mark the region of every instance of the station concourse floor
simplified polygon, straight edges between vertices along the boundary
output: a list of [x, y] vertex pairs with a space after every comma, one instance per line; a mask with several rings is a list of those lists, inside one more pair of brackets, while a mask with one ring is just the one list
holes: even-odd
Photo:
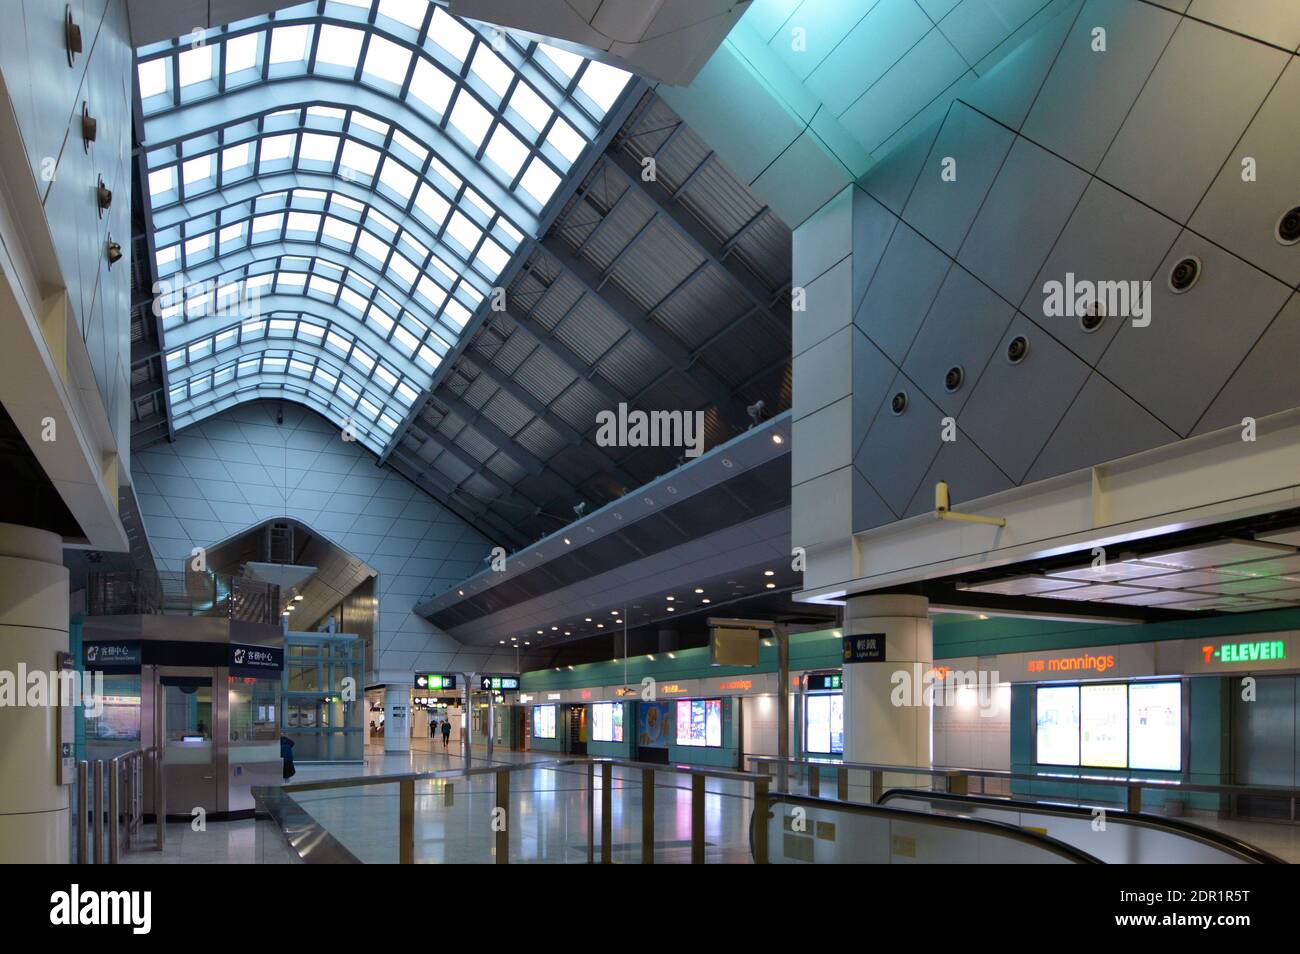
[[[586, 863], [586, 772], [578, 765], [511, 774], [511, 863]], [[491, 863], [494, 837], [490, 815], [495, 804], [492, 776], [475, 777], [467, 792], [465, 780], [454, 780], [450, 806], [442, 781], [419, 783], [416, 789], [416, 863]], [[364, 863], [397, 862], [397, 785], [300, 792], [295, 799], [327, 830]], [[122, 855], [123, 863], [287, 864], [300, 863], [270, 821], [211, 822], [203, 832], [194, 832], [188, 822], [168, 823], [165, 851], [141, 850]], [[749, 786], [727, 780], [707, 779], [705, 804], [706, 860], [710, 863], [749, 863]], [[463, 758], [455, 744], [444, 750], [440, 740], [414, 739], [409, 753], [385, 753], [380, 745], [367, 745], [364, 764], [298, 766], [295, 782], [461, 768]], [[660, 772], [656, 787], [656, 863], [690, 861], [691, 796], [688, 778]], [[641, 848], [641, 781], [639, 773], [616, 769], [612, 797], [613, 861], [639, 863]], [[1197, 817], [1187, 820], [1239, 837], [1292, 863], [1300, 863], [1300, 824]], [[545, 762], [557, 757], [552, 753], [494, 752], [493, 764]], [[474, 756], [475, 767], [487, 765], [485, 749]], [[600, 825], [599, 790], [597, 786], [596, 825]]]

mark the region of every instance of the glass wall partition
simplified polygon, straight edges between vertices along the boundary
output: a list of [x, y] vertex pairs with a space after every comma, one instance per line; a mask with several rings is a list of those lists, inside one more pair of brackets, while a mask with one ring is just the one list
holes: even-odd
[[365, 736], [363, 686], [364, 642], [356, 635], [342, 634], [289, 632], [285, 639], [284, 696], [283, 731], [294, 743], [294, 760], [304, 762], [361, 761]]

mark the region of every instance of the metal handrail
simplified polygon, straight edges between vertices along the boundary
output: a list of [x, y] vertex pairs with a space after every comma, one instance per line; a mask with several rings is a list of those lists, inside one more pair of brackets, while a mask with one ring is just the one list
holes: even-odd
[[[399, 862], [405, 864], [414, 862], [414, 785], [421, 781], [449, 781], [489, 775], [495, 776], [495, 807], [509, 813], [510, 775], [515, 772], [582, 766], [586, 768], [588, 804], [587, 861], [594, 864], [596, 850], [594, 816], [595, 774], [598, 766], [602, 776], [600, 863], [612, 862], [612, 784], [614, 767], [642, 773], [642, 863], [653, 863], [654, 844], [654, 780], [656, 773], [685, 774], [692, 778], [692, 863], [704, 863], [704, 781], [709, 778], [740, 782], [754, 785], [756, 809], [767, 805], [770, 780], [764, 775], [724, 769], [676, 764], [647, 763], [609, 757], [568, 757], [556, 759], [414, 773], [397, 773], [255, 787], [251, 790], [258, 807], [278, 821], [287, 840], [304, 861], [313, 862], [312, 852], [302, 849], [320, 845], [323, 829], [301, 822], [300, 808], [289, 796], [295, 793], [390, 784], [399, 785]], [[496, 863], [508, 863], [508, 827], [496, 830]], [[753, 849], [756, 859], [767, 859], [766, 832], [761, 843]], [[287, 820], [292, 817], [295, 829], [292, 835]]]
[[[1008, 823], [957, 816], [944, 816], [904, 809], [856, 803], [779, 792], [771, 794], [768, 804], [771, 808], [779, 804], [804, 805], [822, 809], [920, 824], [929, 824], [966, 831], [982, 831], [1035, 847], [1063, 857], [1073, 863], [1088, 864], [1103, 864], [1098, 858], [1054, 837], [1033, 832]], [[756, 844], [759, 834], [766, 832], [766, 819], [759, 823], [759, 810], [757, 805], [750, 820], [751, 845]]]
[[[144, 760], [151, 757], [155, 760], [156, 793], [161, 793], [162, 757], [158, 747], [148, 747], [121, 753], [107, 761], [100, 759], [93, 762], [94, 794], [93, 811], [88, 803], [92, 763], [82, 760], [78, 763], [77, 811], [78, 825], [77, 864], [119, 864], [123, 839], [128, 852], [135, 844], [135, 839], [143, 829], [144, 785]], [[156, 850], [163, 849], [163, 829], [160, 820]], [[88, 829], [87, 816], [93, 817], [93, 840]], [[155, 804], [160, 804], [161, 795], [157, 794]], [[124, 840], [122, 825], [124, 819], [125, 823]]]
[[[1136, 826], [1178, 835], [1224, 851], [1237, 856], [1250, 863], [1265, 864], [1287, 864], [1284, 860], [1254, 845], [1216, 830], [1204, 828], [1182, 820], [1116, 809], [1106, 809], [1107, 820], [1117, 820]], [[893, 799], [910, 798], [977, 807], [983, 806], [1029, 813], [1091, 820], [1093, 816], [1091, 808], [986, 796], [964, 795], [904, 788], [888, 790], [878, 803], [882, 806]]]
[[[872, 774], [873, 801], [877, 801], [883, 792], [880, 784], [883, 774], [922, 775], [945, 780], [953, 794], [966, 794], [965, 786], [969, 778], [987, 778], [1008, 781], [1075, 783], [1108, 788], [1122, 787], [1127, 790], [1129, 811], [1141, 812], [1141, 790], [1145, 788], [1177, 792], [1209, 793], [1228, 796], [1255, 795], [1300, 798], [1300, 788], [1281, 786], [1195, 783], [1180, 779], [1157, 779], [1132, 776], [1110, 776], [1092, 775], [1081, 772], [1018, 772], [1003, 770], [945, 766], [920, 766], [851, 762], [840, 759], [817, 759], [748, 754], [744, 757], [763, 766], [770, 764], [808, 768], [814, 776], [825, 768], [867, 772]], [[840, 772], [841, 798], [845, 798], [845, 774]]]

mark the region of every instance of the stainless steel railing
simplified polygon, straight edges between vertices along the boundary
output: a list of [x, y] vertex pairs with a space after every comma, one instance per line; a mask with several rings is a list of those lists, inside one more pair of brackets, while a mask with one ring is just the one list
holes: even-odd
[[100, 759], [93, 762], [93, 808], [90, 804], [92, 765], [84, 759], [78, 763], [77, 790], [77, 864], [119, 864], [123, 847], [128, 851], [138, 848], [144, 828], [145, 763], [151, 760], [154, 767], [154, 800], [157, 828], [154, 850], [162, 851], [165, 841], [165, 792], [163, 762], [160, 750], [156, 746], [120, 754], [107, 761]]
[[[585, 767], [586, 797], [586, 862], [612, 864], [614, 768], [639, 772], [641, 804], [641, 863], [654, 863], [655, 846], [655, 780], [659, 773], [690, 776], [691, 789], [691, 864], [705, 863], [706, 779], [728, 780], [753, 786], [754, 813], [767, 814], [770, 782], [765, 775], [693, 766], [654, 764], [604, 757], [577, 757], [421, 773], [366, 776], [252, 788], [258, 809], [271, 815], [306, 862], [356, 860], [301, 809], [291, 796], [301, 792], [398, 784], [398, 863], [411, 864], [415, 859], [415, 783], [422, 781], [447, 781], [494, 775], [494, 804], [505, 823], [496, 830], [493, 849], [496, 864], [509, 863], [510, 783], [512, 773], [578, 766]], [[766, 826], [759, 826], [754, 835], [752, 853], [756, 863], [768, 863], [768, 835]], [[597, 766], [601, 774], [599, 842], [595, 822], [595, 781]]]

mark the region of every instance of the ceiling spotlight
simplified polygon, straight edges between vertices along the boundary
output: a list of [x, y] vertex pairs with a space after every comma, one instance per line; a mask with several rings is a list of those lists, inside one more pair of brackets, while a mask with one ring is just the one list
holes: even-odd
[[701, 601], [704, 604], [710, 604], [711, 600], [707, 598], [706, 598]]
[[499, 640], [499, 644], [503, 645], [505, 644], [505, 640]]
[[669, 606], [666, 608], [668, 612], [675, 612], [675, 607]]
[[558, 631], [558, 627], [556, 626], [552, 626], [551, 629], [553, 631]]
[[592, 618], [591, 617], [587, 617], [583, 619], [588, 623], [592, 622]]
[[675, 659], [675, 654], [671, 652], [668, 652], [667, 655], [669, 659]]
[[701, 588], [695, 588], [694, 591], [697, 594], [703, 594], [704, 590]]
[[458, 595], [463, 596], [464, 596], [464, 592], [463, 588], [458, 590]]
[[611, 610], [611, 615], [615, 616], [619, 616], [619, 611], [615, 610], [613, 610], [612, 612]]
[[771, 589], [775, 588], [776, 584], [772, 583], [767, 583], [766, 586], [767, 589]]
[[647, 654], [647, 659], [652, 662], [656, 660], [653, 654]]
[[775, 575], [773, 570], [764, 570], [764, 576], [771, 577]]
[[597, 628], [599, 629], [603, 629], [604, 628], [604, 624], [603, 623], [601, 624], [597, 624]]
[[300, 594], [296, 594], [292, 599], [296, 602], [300, 602], [305, 598]]
[[567, 668], [571, 671], [575, 670], [573, 669], [575, 668], [571, 665], [570, 664]]
[[564, 631], [564, 634], [567, 638], [567, 636], [571, 636], [571, 632], [569, 631]]
[[526, 641], [525, 641], [524, 645], [526, 646], [530, 646], [531, 644], [530, 642]]
[[571, 545], [571, 540], [567, 537], [563, 537], [563, 541], [565, 545]]
[[675, 600], [674, 596], [670, 595], [666, 597], [666, 601], [671, 602]]
[[779, 445], [783, 443], [784, 437], [779, 433], [773, 433], [772, 438], [772, 443]]
[[538, 635], [542, 635], [544, 632], [542, 629], [538, 629], [537, 632]]

